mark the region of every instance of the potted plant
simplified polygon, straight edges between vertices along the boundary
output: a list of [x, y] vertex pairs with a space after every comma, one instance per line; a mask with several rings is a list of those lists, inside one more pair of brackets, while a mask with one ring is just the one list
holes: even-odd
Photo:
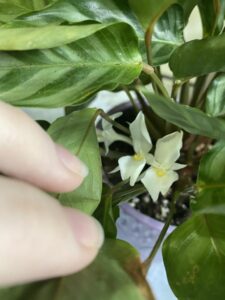
[[[166, 234], [171, 221], [176, 219], [179, 206], [186, 205], [184, 219], [164, 242], [162, 252], [169, 283], [177, 299], [224, 299], [225, 261], [225, 184], [225, 119], [225, 41], [224, 24], [225, 4], [223, 0], [206, 1], [200, 0], [144, 0], [108, 1], [96, 0], [50, 0], [44, 1], [0, 0], [0, 96], [2, 100], [17, 106], [38, 107], [66, 107], [66, 115], [52, 123], [47, 130], [53, 139], [80, 157], [88, 165], [90, 172], [86, 180], [78, 190], [70, 193], [57, 195], [58, 200], [64, 205], [75, 207], [95, 216], [104, 226], [106, 242], [95, 262], [82, 272], [63, 278], [0, 290], [1, 299], [55, 299], [56, 290], [58, 299], [128, 299], [132, 300], [155, 299], [144, 277]], [[148, 196], [153, 208], [166, 199], [168, 203], [164, 226], [152, 251], [144, 262], [139, 261], [138, 254], [129, 244], [116, 239], [116, 221], [119, 215], [118, 204], [143, 194]], [[126, 92], [134, 109], [135, 117], [128, 125], [120, 122], [118, 114], [107, 114], [102, 109], [86, 107], [95, 94], [102, 90], [122, 90]], [[187, 26], [190, 14], [196, 5], [200, 12], [203, 35], [200, 40], [184, 41], [183, 30]], [[162, 64], [169, 64], [172, 76], [166, 79], [163, 72]], [[96, 132], [95, 121], [98, 116], [103, 117], [103, 127]], [[101, 155], [111, 161], [110, 166], [106, 164], [102, 175]], [[118, 140], [125, 146], [113, 148], [113, 143]], [[171, 90], [165, 84], [165, 80], [170, 80]]]

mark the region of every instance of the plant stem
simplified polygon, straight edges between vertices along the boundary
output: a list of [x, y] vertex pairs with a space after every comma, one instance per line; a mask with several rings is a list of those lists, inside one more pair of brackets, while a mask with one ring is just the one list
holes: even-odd
[[180, 103], [183, 104], [189, 105], [189, 97], [190, 83], [191, 82], [187, 81], [182, 85], [181, 89], [180, 98]]
[[167, 98], [171, 98], [170, 97], [166, 89], [161, 81], [154, 71], [154, 69], [150, 66], [146, 64], [144, 64], [143, 67], [143, 72], [144, 72], [152, 78], [152, 79], [156, 84], [162, 93], [163, 96]]
[[154, 258], [160, 247], [164, 239], [171, 222], [174, 214], [176, 201], [179, 195], [178, 193], [175, 193], [174, 197], [171, 204], [171, 209], [167, 219], [164, 225], [156, 242], [152, 249], [151, 253], [150, 254], [147, 259], [143, 262], [143, 265], [146, 275], [148, 271]]
[[123, 88], [129, 99], [133, 107], [137, 114], [139, 112], [139, 108], [138, 108], [137, 104], [136, 104], [134, 99], [128, 88], [125, 86]]
[[100, 116], [110, 123], [115, 127], [122, 131], [124, 133], [130, 135], [130, 133], [129, 129], [128, 129], [122, 125], [115, 121], [111, 119], [109, 115], [104, 112], [104, 111], [100, 109], [99, 111], [101, 112], [98, 114], [102, 115]]
[[171, 98], [172, 98], [176, 101], [177, 100], [177, 96], [178, 92], [179, 89], [182, 84], [182, 82], [180, 81], [175, 81], [172, 87]]

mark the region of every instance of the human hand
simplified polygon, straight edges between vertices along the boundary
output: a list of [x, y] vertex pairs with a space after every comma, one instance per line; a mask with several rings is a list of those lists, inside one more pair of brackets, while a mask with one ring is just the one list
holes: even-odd
[[23, 112], [7, 104], [0, 102], [0, 172], [8, 176], [0, 176], [0, 259], [1, 263], [0, 274], [0, 286], [10, 285], [69, 274], [79, 271], [90, 263], [95, 257], [103, 242], [103, 232], [99, 224], [92, 218], [76, 210], [62, 207], [57, 201], [39, 189], [54, 192], [68, 192], [79, 186], [87, 174], [87, 168], [75, 157], [62, 147], [55, 144], [43, 130]]

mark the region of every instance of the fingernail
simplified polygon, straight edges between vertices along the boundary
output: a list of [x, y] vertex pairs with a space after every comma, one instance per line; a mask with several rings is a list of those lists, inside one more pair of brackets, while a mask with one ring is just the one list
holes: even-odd
[[98, 221], [94, 218], [87, 215], [83, 213], [70, 208], [64, 208], [70, 224], [72, 228], [76, 240], [81, 246], [82, 247], [99, 249], [102, 245], [104, 241], [104, 233], [102, 227]]
[[84, 178], [88, 175], [89, 172], [87, 167], [82, 161], [72, 154], [66, 149], [60, 145], [56, 144], [56, 150], [59, 157], [65, 167], [74, 173], [79, 175]]

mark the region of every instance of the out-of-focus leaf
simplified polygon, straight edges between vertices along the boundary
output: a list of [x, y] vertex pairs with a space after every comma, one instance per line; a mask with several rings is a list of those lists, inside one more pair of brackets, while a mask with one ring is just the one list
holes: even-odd
[[33, 11], [41, 10], [42, 9], [55, 3], [58, 0], [1, 0], [0, 3], [0, 22], [8, 22], [21, 15], [29, 13]]
[[138, 0], [140, 1], [134, 0], [129, 0], [130, 5], [133, 10], [137, 16], [145, 30], [150, 26], [152, 26], [163, 13], [169, 6], [176, 2], [176, 0], [157, 0], [159, 1], [151, 0]]
[[225, 74], [222, 74], [215, 78], [211, 84], [207, 93], [206, 102], [206, 111], [209, 115], [214, 116], [223, 116], [225, 113]]
[[163, 247], [163, 257], [169, 282], [172, 289], [178, 299], [185, 300], [213, 300], [211, 299], [224, 300], [225, 288], [224, 284], [225, 278], [225, 274], [224, 270], [225, 266], [225, 216], [204, 214], [202, 215], [194, 216], [176, 229], [165, 241]]
[[94, 109], [83, 109], [83, 110], [71, 113], [67, 116], [58, 119], [49, 127], [48, 132], [55, 142], [62, 145], [80, 158], [88, 167], [89, 173], [80, 187], [73, 192], [61, 194], [58, 198], [63, 205], [70, 206], [81, 210], [87, 213], [92, 214], [100, 202], [101, 197], [102, 183], [101, 162], [97, 138], [95, 130], [95, 122], [97, 111]]
[[[101, 201], [94, 214], [95, 218], [101, 223], [104, 229], [105, 235], [107, 238], [111, 238], [115, 239], [117, 235], [116, 220], [119, 215], [119, 209], [117, 206], [117, 211], [114, 210], [112, 206], [112, 192], [110, 188], [105, 185], [104, 187], [103, 185], [103, 190], [102, 194]], [[115, 214], [114, 214], [116, 211], [116, 217]]]
[[154, 28], [152, 39], [152, 51], [153, 65], [159, 65], [168, 62], [169, 58], [174, 50], [184, 42], [183, 34], [184, 24], [184, 20], [183, 9], [178, 5], [173, 5], [160, 17]]
[[221, 35], [200, 40], [196, 40], [188, 42], [177, 48], [173, 53], [170, 58], [170, 62], [169, 63], [170, 67], [173, 72], [175, 77], [179, 79], [185, 79], [193, 77], [198, 76], [204, 75], [212, 72], [216, 72], [225, 70], [225, 61], [224, 57], [225, 49], [225, 33], [221, 34]]
[[187, 24], [190, 15], [195, 6], [197, 5], [199, 0], [178, 0], [177, 3], [182, 6], [184, 14], [185, 21]]
[[195, 213], [203, 213], [221, 214], [225, 216], [225, 153], [225, 141], [220, 141], [202, 158], [199, 169], [197, 184], [198, 191], [197, 195], [195, 199], [192, 203], [192, 208]]
[[202, 21], [204, 33], [204, 37], [205, 36], [215, 35], [220, 34], [224, 26], [225, 6], [225, 1], [223, 0], [198, 0], [198, 6], [200, 13]]
[[146, 89], [143, 89], [143, 93], [147, 99], [151, 107], [156, 114], [165, 120], [193, 134], [203, 135], [211, 138], [220, 139], [225, 139], [225, 120], [214, 117], [209, 116], [200, 110], [189, 106], [176, 103], [172, 101], [172, 99], [149, 93]]
[[100, 90], [106, 89], [111, 90], [115, 89], [119, 84], [125, 85], [130, 83], [140, 74], [142, 67], [142, 60], [138, 48], [138, 43], [133, 30], [128, 24], [115, 24], [88, 37], [68, 45], [57, 48], [41, 50], [9, 52], [0, 52], [0, 99], [12, 104], [22, 106], [57, 107], [72, 104], [80, 104]]
[[224, 270], [225, 266], [225, 185], [225, 142], [223, 141], [214, 146], [203, 158], [201, 162], [197, 181], [198, 193], [192, 205], [193, 211], [193, 217], [176, 229], [168, 238], [165, 242], [163, 248], [163, 256], [170, 285], [178, 299], [209, 300], [213, 299], [224, 300], [225, 290], [224, 284], [225, 276]]
[[57, 300], [73, 300], [77, 299], [82, 300], [107, 300], [154, 300], [152, 294], [143, 274], [142, 268], [139, 257], [135, 249], [128, 244], [121, 241], [107, 240], [96, 260], [88, 267], [84, 270], [76, 274], [62, 278], [49, 280], [44, 282], [36, 283], [14, 288], [0, 290], [0, 298], [6, 300]]
[[9, 27], [11, 28], [0, 27], [0, 50], [6, 50], [4, 51], [13, 50], [25, 50], [40, 49], [51, 48], [65, 45], [76, 41], [80, 39], [84, 38], [93, 34], [99, 30], [103, 29], [107, 25], [97, 24], [90, 25], [77, 25], [71, 26], [53, 25], [38, 27]]

